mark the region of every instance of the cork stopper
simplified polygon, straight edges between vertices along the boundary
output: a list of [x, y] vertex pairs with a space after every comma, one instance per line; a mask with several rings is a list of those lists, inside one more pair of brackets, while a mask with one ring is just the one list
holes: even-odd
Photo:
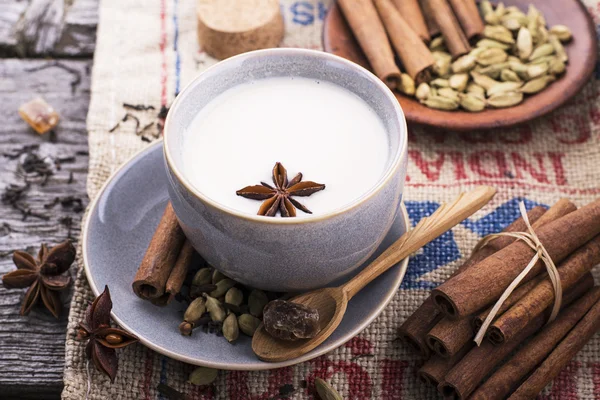
[[223, 59], [245, 52], [260, 49], [277, 47], [283, 38], [284, 30], [283, 19], [281, 15], [278, 0], [199, 0], [197, 12], [198, 24], [198, 37], [201, 48], [214, 58]]

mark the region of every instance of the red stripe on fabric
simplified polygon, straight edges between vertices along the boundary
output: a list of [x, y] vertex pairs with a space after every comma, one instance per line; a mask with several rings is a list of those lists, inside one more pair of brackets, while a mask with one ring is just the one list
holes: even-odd
[[144, 370], [144, 377], [143, 394], [145, 400], [150, 400], [151, 398], [150, 387], [152, 379], [154, 359], [154, 353], [151, 349], [147, 348], [146, 351], [146, 356]]
[[592, 376], [592, 380], [594, 388], [593, 390], [594, 394], [594, 398], [600, 398], [600, 363], [592, 363], [591, 366]]
[[407, 361], [399, 360], [391, 360], [387, 359], [380, 362], [380, 369], [382, 378], [381, 387], [382, 392], [381, 397], [382, 400], [399, 400], [403, 398], [403, 394], [405, 374], [406, 369], [409, 365]]
[[570, 362], [558, 375], [553, 382], [551, 392], [547, 395], [540, 395], [538, 400], [577, 400], [578, 396], [576, 375], [580, 366], [580, 362]]
[[167, 78], [168, 74], [167, 67], [167, 58], [166, 49], [167, 39], [166, 16], [166, 0], [161, 0], [160, 9], [160, 25], [161, 29], [160, 38], [160, 42], [159, 44], [162, 57], [161, 72], [161, 105], [166, 106], [167, 102]]
[[492, 179], [482, 179], [480, 180], [474, 180], [462, 181], [449, 184], [429, 183], [415, 183], [407, 181], [406, 186], [418, 188], [423, 187], [449, 188], [458, 187], [462, 187], [466, 185], [493, 185], [501, 187], [530, 189], [539, 190], [545, 192], [571, 194], [600, 194], [600, 188], [593, 188], [583, 189], [571, 188], [549, 185], [549, 186], [530, 184], [524, 182], [496, 180]]

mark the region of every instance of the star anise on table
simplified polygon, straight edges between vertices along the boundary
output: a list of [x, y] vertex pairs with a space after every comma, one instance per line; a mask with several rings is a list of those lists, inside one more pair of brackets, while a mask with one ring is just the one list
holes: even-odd
[[8, 288], [29, 288], [25, 295], [20, 311], [20, 315], [27, 315], [33, 307], [41, 299], [45, 307], [51, 312], [54, 317], [58, 318], [62, 309], [59, 292], [67, 288], [71, 282], [71, 277], [63, 274], [67, 271], [75, 259], [76, 251], [71, 242], [68, 240], [48, 250], [47, 244], [42, 244], [36, 259], [28, 253], [16, 250], [13, 254], [13, 261], [18, 269], [2, 276], [4, 286]]
[[296, 208], [306, 213], [312, 214], [312, 212], [291, 196], [298, 196], [305, 197], [317, 192], [325, 189], [325, 185], [309, 181], [302, 182], [303, 173], [298, 173], [295, 177], [288, 181], [287, 171], [280, 162], [277, 162], [273, 168], [272, 177], [275, 187], [274, 187], [262, 181], [260, 185], [248, 186], [237, 191], [236, 194], [246, 198], [264, 201], [258, 210], [258, 215], [269, 216], [275, 216], [278, 210], [282, 217], [296, 217]]
[[88, 307], [85, 314], [84, 321], [79, 324], [77, 338], [79, 340], [89, 339], [85, 349], [87, 358], [92, 360], [97, 369], [108, 376], [113, 383], [116, 376], [118, 368], [118, 361], [115, 349], [123, 348], [139, 340], [136, 336], [117, 328], [110, 327], [110, 314], [112, 307], [112, 302], [108, 286], [105, 286], [104, 292], [99, 295]]

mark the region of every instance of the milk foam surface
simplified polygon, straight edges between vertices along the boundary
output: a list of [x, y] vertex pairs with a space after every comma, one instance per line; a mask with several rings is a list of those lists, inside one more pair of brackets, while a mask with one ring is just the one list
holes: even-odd
[[[384, 124], [367, 103], [350, 91], [332, 83], [295, 77], [279, 77], [259, 80], [234, 87], [219, 95], [198, 113], [184, 134], [182, 150], [184, 174], [194, 187], [212, 200], [230, 208], [250, 214], [256, 214], [261, 202], [236, 196], [236, 190], [263, 181], [272, 185], [271, 170], [278, 160], [287, 169], [289, 180], [299, 172], [303, 173], [303, 179], [325, 184], [327, 188], [308, 197], [295, 197], [316, 215], [330, 212], [349, 204], [373, 188], [385, 171], [390, 155], [390, 145]], [[298, 210], [298, 218], [310, 216]]]

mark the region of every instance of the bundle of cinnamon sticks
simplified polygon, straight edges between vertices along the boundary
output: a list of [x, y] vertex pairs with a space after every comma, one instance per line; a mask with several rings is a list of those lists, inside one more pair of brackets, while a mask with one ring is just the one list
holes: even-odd
[[[595, 286], [590, 270], [600, 262], [600, 199], [578, 209], [568, 199], [561, 199], [549, 209], [535, 207], [526, 214], [540, 241], [556, 265], [562, 288], [561, 310], [556, 319], [547, 324], [555, 299], [554, 289], [542, 263], [538, 262], [501, 306], [493, 321], [481, 346], [477, 346], [473, 340], [477, 331], [502, 293], [530, 262], [535, 254], [534, 250], [521, 240], [508, 236], [499, 236], [477, 249], [463, 265], [444, 283], [432, 291], [431, 295], [402, 325], [399, 332], [401, 339], [427, 359], [418, 374], [422, 381], [436, 387], [444, 397], [459, 399], [517, 399], [534, 398], [560, 371], [600, 328], [600, 287]], [[523, 232], [528, 229], [522, 217], [505, 228], [504, 232]]]
[[[429, 81], [431, 69], [436, 61], [427, 45], [435, 34], [441, 33], [450, 52], [455, 57], [468, 53], [471, 49], [469, 40], [483, 33], [484, 25], [474, 0], [339, 0], [338, 3], [376, 75], [390, 87], [410, 95], [415, 95], [415, 85]], [[393, 48], [396, 52], [406, 73], [401, 73], [395, 62]]]

